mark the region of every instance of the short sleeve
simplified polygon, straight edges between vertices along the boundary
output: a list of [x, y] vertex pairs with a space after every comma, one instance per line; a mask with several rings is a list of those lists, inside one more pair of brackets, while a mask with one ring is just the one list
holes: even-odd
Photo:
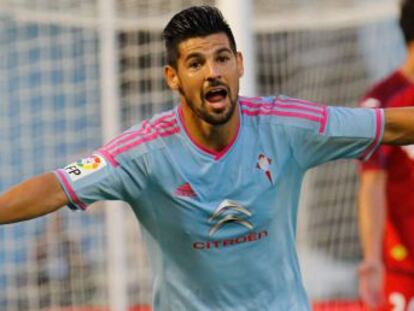
[[[388, 161], [389, 157], [392, 153], [397, 147], [388, 145], [383, 145], [375, 151], [375, 152], [369, 160], [361, 163], [361, 171], [372, 170], [383, 170], [387, 169]], [[384, 107], [391, 108], [410, 107], [414, 106], [414, 86], [407, 86], [400, 91], [394, 92], [392, 96], [390, 95], [387, 97], [388, 101], [383, 105]]]
[[[372, 154], [370, 158], [365, 161], [361, 161], [360, 166], [362, 171], [369, 170], [379, 170], [383, 169], [385, 165], [387, 153], [388, 146], [381, 146], [375, 150]], [[380, 96], [376, 96], [375, 91], [370, 92], [364, 96], [364, 98], [360, 101], [359, 106], [363, 108], [375, 108], [384, 107], [384, 103], [381, 102]]]
[[329, 161], [344, 158], [358, 158], [362, 160], [367, 160], [379, 145], [383, 135], [384, 129], [384, 113], [382, 109], [353, 108], [333, 107], [328, 107], [326, 117], [326, 126], [323, 132], [310, 128], [302, 128], [288, 129], [290, 139], [294, 155], [300, 165], [305, 168], [309, 168]]
[[120, 200], [128, 202], [133, 199], [133, 196], [138, 196], [145, 187], [147, 176], [144, 168], [137, 163], [129, 164], [124, 161], [116, 161], [118, 162], [108, 161], [101, 153], [95, 153], [90, 156], [70, 164], [64, 168], [55, 170], [55, 173], [70, 202], [68, 206], [72, 209], [79, 209], [84, 210], [89, 205], [97, 201], [108, 200]]

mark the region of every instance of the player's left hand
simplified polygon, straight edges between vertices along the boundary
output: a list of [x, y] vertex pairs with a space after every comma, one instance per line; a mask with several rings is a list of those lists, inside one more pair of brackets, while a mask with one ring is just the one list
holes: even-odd
[[380, 307], [385, 304], [385, 300], [383, 287], [384, 277], [384, 268], [382, 262], [365, 261], [360, 264], [358, 271], [359, 275], [359, 294], [362, 301], [369, 309], [375, 309]]

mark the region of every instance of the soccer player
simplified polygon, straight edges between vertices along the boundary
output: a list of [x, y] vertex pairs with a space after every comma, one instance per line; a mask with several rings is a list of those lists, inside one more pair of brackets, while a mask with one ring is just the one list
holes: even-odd
[[43, 215], [66, 205], [74, 209], [84, 209], [93, 202], [100, 200], [123, 200], [128, 202], [142, 225], [154, 272], [154, 310], [238, 310], [301, 310], [311, 310], [302, 282], [295, 246], [297, 207], [302, 179], [307, 169], [324, 162], [340, 158], [368, 158], [379, 143], [408, 144], [414, 142], [414, 108], [387, 109], [336, 108], [279, 95], [268, 97], [239, 97], [239, 80], [243, 73], [243, 57], [237, 50], [231, 30], [219, 11], [213, 7], [201, 6], [186, 9], [176, 14], [164, 29], [168, 63], [164, 70], [166, 80], [170, 88], [179, 93], [180, 103], [175, 109], [155, 116], [124, 132], [85, 159], [73, 163], [62, 169], [33, 178], [9, 190], [0, 197], [0, 223], [10, 223]]
[[[414, 296], [414, 231], [412, 231], [414, 224], [410, 219], [414, 219], [414, 196], [411, 191], [414, 183], [414, 160], [410, 152], [411, 148], [405, 148], [383, 146], [374, 153], [370, 160], [361, 165], [361, 180], [359, 192], [359, 214], [360, 230], [363, 252], [363, 260], [359, 269], [359, 289], [361, 298], [367, 307], [374, 309], [393, 310], [393, 306], [401, 304], [407, 305]], [[398, 93], [414, 85], [414, 0], [405, 0], [401, 5], [400, 24], [407, 46], [407, 56], [405, 61], [399, 69], [371, 88], [363, 98], [361, 106], [366, 107], [384, 108], [390, 105], [392, 98]], [[400, 105], [413, 104], [413, 101], [404, 102], [400, 100], [394, 106]]]

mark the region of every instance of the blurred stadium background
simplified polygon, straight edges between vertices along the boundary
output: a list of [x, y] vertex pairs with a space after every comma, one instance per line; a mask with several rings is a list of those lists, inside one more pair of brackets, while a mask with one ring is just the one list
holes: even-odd
[[[62, 166], [87, 155], [106, 141], [110, 136], [155, 113], [172, 107], [175, 98], [163, 81], [162, 71], [164, 51], [160, 33], [167, 20], [180, 9], [197, 4], [220, 4], [215, 1], [187, 0], [0, 0], [0, 191], [33, 175]], [[108, 310], [145, 310], [151, 302], [150, 269], [140, 237], [139, 225], [128, 208], [122, 205], [112, 209], [98, 203], [84, 213], [65, 210], [30, 222], [0, 227], [0, 310]], [[260, 96], [280, 93], [335, 105], [355, 106], [359, 97], [370, 84], [396, 67], [403, 59], [404, 47], [397, 23], [398, 4], [395, 0], [255, 0], [250, 15], [255, 47], [253, 56], [255, 88]], [[305, 181], [299, 220], [298, 245], [305, 283], [316, 310], [358, 310], [356, 266], [361, 256], [356, 219], [357, 165], [351, 161], [337, 161], [310, 171]], [[236, 11], [245, 0], [221, 0], [232, 3]]]

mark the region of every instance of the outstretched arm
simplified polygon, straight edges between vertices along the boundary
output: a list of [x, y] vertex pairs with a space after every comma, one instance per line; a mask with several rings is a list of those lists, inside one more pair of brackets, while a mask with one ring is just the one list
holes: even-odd
[[29, 179], [13, 187], [5, 193], [0, 195], [0, 224], [4, 224], [17, 222], [34, 218], [47, 214], [54, 211], [67, 204], [68, 200], [56, 176], [52, 173], [47, 173], [42, 175]]
[[397, 145], [401, 145], [414, 144], [414, 107], [406, 107], [404, 108], [392, 108], [384, 110], [385, 114], [385, 128], [382, 143], [387, 144]]

